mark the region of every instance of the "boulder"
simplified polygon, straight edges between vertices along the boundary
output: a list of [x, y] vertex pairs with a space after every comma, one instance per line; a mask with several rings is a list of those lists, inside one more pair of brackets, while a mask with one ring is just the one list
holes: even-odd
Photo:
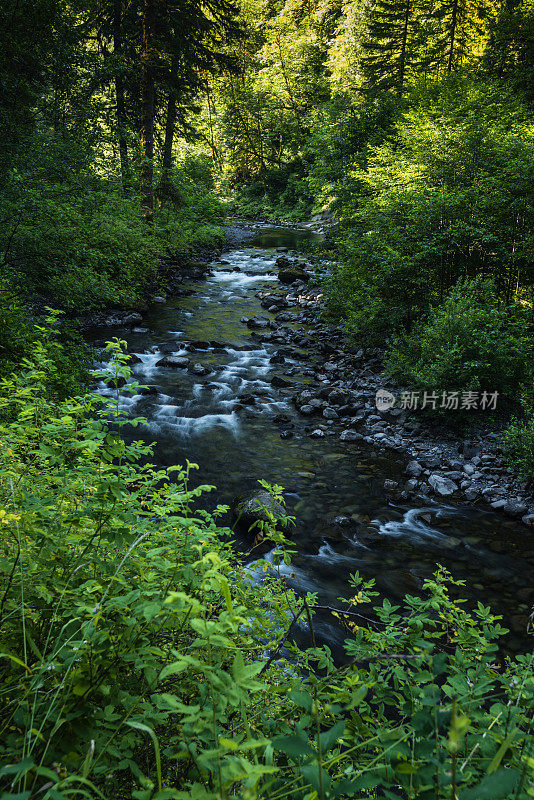
[[428, 482], [435, 492], [443, 496], [449, 496], [458, 490], [458, 486], [451, 480], [438, 474], [434, 473], [429, 476]]
[[277, 388], [283, 388], [288, 387], [292, 385], [291, 381], [281, 376], [275, 376], [271, 380], [271, 385]]
[[415, 460], [413, 460], [408, 463], [405, 471], [407, 475], [418, 478], [420, 476], [423, 470], [423, 468], [419, 462]]
[[322, 414], [325, 419], [332, 420], [338, 419], [339, 417], [338, 413], [333, 408], [329, 407], [328, 407], [323, 410]]
[[266, 522], [270, 521], [271, 515], [277, 522], [286, 516], [285, 508], [267, 491], [263, 490], [256, 491], [247, 498], [238, 501], [234, 507], [234, 514], [239, 525], [248, 530], [255, 523], [261, 521]]
[[124, 324], [128, 325], [132, 325], [139, 322], [142, 322], [142, 315], [138, 312], [133, 312], [126, 315], [123, 320]]
[[278, 278], [280, 282], [289, 285], [299, 281], [308, 282], [310, 276], [303, 269], [290, 266], [290, 267], [280, 269], [278, 273]]
[[184, 369], [188, 367], [190, 361], [187, 357], [179, 356], [168, 355], [156, 362], [156, 366], [161, 367], [167, 367]]
[[191, 373], [198, 376], [202, 376], [207, 375], [210, 371], [210, 369], [201, 364], [198, 363], [193, 365], [190, 369]]
[[528, 510], [528, 506], [520, 500], [509, 500], [504, 504], [503, 509], [506, 514], [513, 517], [522, 517], [526, 514]]
[[352, 430], [348, 429], [343, 431], [340, 435], [340, 441], [358, 441], [363, 439], [362, 434]]
[[253, 329], [264, 329], [269, 327], [269, 320], [260, 316], [256, 316], [250, 319], [247, 319], [246, 323], [248, 328]]

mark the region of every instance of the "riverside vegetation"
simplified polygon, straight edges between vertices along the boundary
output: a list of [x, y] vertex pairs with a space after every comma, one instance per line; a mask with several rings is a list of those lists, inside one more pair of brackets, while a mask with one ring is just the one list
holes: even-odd
[[[504, 628], [481, 603], [471, 613], [448, 597], [451, 576], [440, 568], [419, 597], [406, 596], [403, 608], [386, 600], [376, 605], [373, 583], [352, 575], [353, 597], [336, 612], [347, 628], [349, 664], [336, 667], [327, 646], [316, 647], [313, 630], [314, 595], [296, 597], [279, 579], [274, 563], [259, 561], [253, 574], [229, 548], [230, 530], [218, 526], [219, 506], [212, 516], [195, 508], [195, 499], [210, 486], [187, 487], [192, 464], [163, 470], [148, 462], [151, 446], [123, 441], [119, 389], [114, 403], [95, 396], [54, 402], [48, 398], [47, 383], [56, 366], [41, 343], [35, 344], [34, 361], [25, 361], [17, 375], [3, 381], [1, 406], [2, 602], [1, 784], [4, 798], [133, 797], [138, 799], [252, 797], [357, 797], [368, 796], [472, 799], [532, 796], [534, 691], [533, 656], [500, 657], [497, 642]], [[107, 345], [114, 362], [107, 378], [117, 384], [130, 373], [122, 342]], [[273, 538], [280, 560], [290, 563], [288, 544], [267, 513], [263, 534]], [[308, 621], [310, 648], [300, 651], [287, 636], [299, 617]]]
[[[222, 525], [223, 506], [208, 514], [195, 503], [210, 486], [190, 487], [191, 463], [164, 469], [151, 462], [152, 448], [141, 440], [128, 444], [123, 428], [144, 423], [123, 415], [118, 387], [113, 402], [87, 393], [92, 358], [71, 321], [99, 307], [134, 311], [166, 287], [168, 270], [203, 250], [222, 247], [224, 212], [297, 221], [319, 212], [333, 222], [322, 249], [329, 312], [358, 344], [387, 347], [386, 367], [400, 382], [417, 389], [500, 391], [506, 423], [503, 446], [525, 480], [534, 479], [533, 301], [534, 7], [531, 1], [447, 0], [414, 4], [407, 0], [279, 0], [272, 2], [141, 0], [0, 0], [1, 149], [0, 154], [0, 461], [0, 789], [5, 800], [92, 798], [353, 798], [492, 800], [534, 797], [534, 681], [532, 652], [509, 657], [498, 644], [506, 629], [487, 607], [451, 600], [462, 588], [440, 565], [419, 596], [406, 595], [401, 606], [378, 598], [370, 581], [351, 575], [352, 598], [334, 611], [347, 634], [345, 666], [334, 663], [330, 649], [316, 644], [313, 624], [316, 595], [295, 595], [279, 575], [276, 564], [291, 564], [286, 527], [266, 511], [261, 533], [276, 546], [274, 558], [247, 567], [231, 545], [233, 532]], [[107, 384], [119, 387], [130, 374], [123, 342], [106, 345], [112, 364]], [[307, 630], [310, 647], [299, 650], [291, 637], [297, 623]], [[281, 487], [263, 486], [282, 504]]]

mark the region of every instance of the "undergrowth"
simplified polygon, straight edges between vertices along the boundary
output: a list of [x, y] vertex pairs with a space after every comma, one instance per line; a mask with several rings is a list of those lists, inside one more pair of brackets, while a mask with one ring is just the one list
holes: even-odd
[[[141, 800], [252, 798], [360, 798], [369, 797], [477, 800], [534, 796], [532, 653], [510, 658], [499, 655], [500, 620], [481, 604], [471, 613], [447, 594], [452, 577], [441, 567], [420, 596], [406, 596], [403, 607], [377, 601], [372, 582], [352, 575], [353, 596], [335, 612], [347, 632], [348, 665], [338, 667], [327, 646], [317, 646], [314, 634], [315, 595], [298, 596], [279, 578], [277, 564], [291, 561], [287, 542], [271, 521], [262, 531], [273, 539], [274, 558], [246, 565], [230, 546], [232, 531], [222, 525], [223, 505], [210, 514], [195, 507], [198, 496], [214, 487], [189, 485], [193, 464], [162, 469], [150, 462], [151, 448], [140, 439], [128, 445], [121, 435], [125, 425], [142, 426], [144, 420], [127, 418], [121, 409], [119, 389], [113, 401], [93, 396], [53, 400], [46, 388], [50, 354], [42, 342], [18, 374], [2, 382], [0, 398], [0, 524], [3, 534], [0, 546], [0, 786], [4, 800], [62, 800], [66, 798], [135, 798]], [[107, 344], [113, 360], [112, 377], [131, 379], [122, 341]], [[299, 651], [290, 635], [298, 624], [308, 629], [310, 648]]]

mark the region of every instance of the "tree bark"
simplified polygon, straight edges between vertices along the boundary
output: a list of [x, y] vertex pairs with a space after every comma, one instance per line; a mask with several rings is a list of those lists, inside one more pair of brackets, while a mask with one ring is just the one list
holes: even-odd
[[458, 0], [453, 0], [451, 26], [450, 41], [448, 63], [447, 68], [447, 72], [451, 73], [454, 61], [454, 54], [456, 31], [458, 11]]
[[399, 80], [398, 91], [399, 97], [402, 97], [404, 86], [406, 63], [407, 42], [408, 36], [408, 29], [410, 16], [411, 4], [410, 0], [406, 0], [406, 6], [401, 49], [399, 72]]
[[113, 11], [113, 35], [115, 80], [117, 125], [122, 184], [123, 194], [128, 195], [131, 187], [131, 181], [126, 132], [126, 113], [124, 89], [122, 55], [122, 0], [114, 0]]
[[144, 217], [148, 223], [152, 223], [154, 212], [153, 161], [154, 153], [155, 81], [154, 77], [155, 43], [156, 0], [144, 0], [142, 41], [141, 76], [141, 134], [142, 162], [140, 174], [141, 205]]
[[176, 120], [177, 116], [176, 91], [175, 85], [177, 69], [177, 58], [173, 57], [171, 64], [171, 73], [170, 77], [168, 101], [165, 130], [162, 165], [161, 185], [166, 186], [171, 182], [170, 178], [173, 162], [172, 152]]

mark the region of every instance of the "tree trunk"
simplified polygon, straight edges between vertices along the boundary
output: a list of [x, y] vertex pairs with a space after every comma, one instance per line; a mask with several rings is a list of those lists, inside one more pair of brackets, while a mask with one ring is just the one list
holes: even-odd
[[171, 183], [170, 176], [173, 163], [172, 153], [175, 127], [177, 117], [176, 90], [175, 86], [177, 67], [177, 58], [173, 57], [171, 64], [171, 70], [165, 130], [162, 165], [161, 185], [166, 186]]
[[454, 50], [455, 44], [456, 32], [458, 9], [458, 4], [459, 0], [453, 0], [452, 12], [451, 27], [450, 39], [449, 54], [447, 70], [450, 73], [452, 70], [454, 58]]
[[402, 39], [399, 69], [399, 78], [398, 91], [399, 97], [402, 97], [404, 85], [406, 62], [407, 41], [408, 37], [408, 30], [411, 6], [411, 0], [406, 0], [406, 7]]
[[154, 123], [155, 103], [154, 68], [155, 50], [154, 46], [155, 32], [156, 0], [144, 0], [141, 72], [141, 135], [142, 161], [140, 177], [141, 204], [145, 220], [149, 223], [153, 222], [154, 206], [153, 166], [154, 148]]
[[113, 13], [113, 33], [114, 55], [116, 102], [117, 127], [123, 192], [126, 196], [130, 192], [131, 182], [126, 133], [126, 117], [122, 57], [122, 0], [114, 0]]

